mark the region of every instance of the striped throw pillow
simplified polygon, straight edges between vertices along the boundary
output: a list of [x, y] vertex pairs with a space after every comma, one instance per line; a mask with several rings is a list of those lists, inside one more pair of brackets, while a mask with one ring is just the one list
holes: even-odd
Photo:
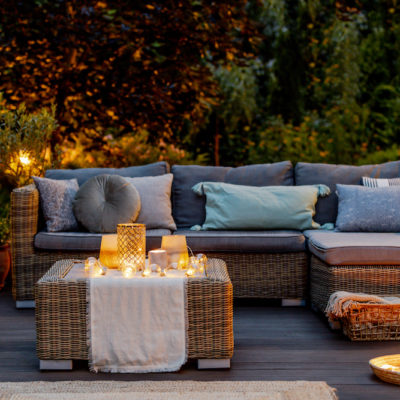
[[400, 178], [392, 178], [390, 179], [378, 178], [362, 177], [362, 185], [368, 187], [380, 187], [399, 186], [400, 184]]

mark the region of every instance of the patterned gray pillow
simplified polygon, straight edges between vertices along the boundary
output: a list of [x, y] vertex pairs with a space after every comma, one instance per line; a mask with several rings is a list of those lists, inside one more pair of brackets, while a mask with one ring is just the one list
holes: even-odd
[[336, 227], [339, 231], [368, 232], [400, 232], [400, 186], [378, 187], [367, 187], [355, 185], [345, 185], [337, 184], [337, 194], [339, 199], [338, 214], [336, 222]]
[[372, 187], [380, 187], [399, 186], [400, 184], [400, 178], [378, 178], [362, 177], [362, 184], [363, 186]]
[[46, 178], [32, 177], [39, 192], [41, 204], [48, 232], [54, 232], [75, 230], [78, 228], [78, 224], [73, 212], [73, 201], [77, 192], [79, 189], [77, 179], [65, 180], [55, 180]]

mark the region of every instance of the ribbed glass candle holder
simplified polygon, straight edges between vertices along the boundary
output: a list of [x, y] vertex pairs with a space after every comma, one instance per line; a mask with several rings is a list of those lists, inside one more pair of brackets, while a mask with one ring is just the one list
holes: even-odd
[[135, 266], [136, 270], [143, 270], [145, 266], [146, 246], [146, 229], [144, 224], [117, 224], [117, 250], [118, 254], [119, 268], [122, 269], [127, 266]]

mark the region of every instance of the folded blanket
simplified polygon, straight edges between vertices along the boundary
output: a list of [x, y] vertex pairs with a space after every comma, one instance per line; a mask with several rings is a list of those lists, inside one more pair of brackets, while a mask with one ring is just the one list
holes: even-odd
[[325, 313], [330, 320], [334, 320], [339, 319], [347, 315], [354, 304], [400, 304], [400, 297], [380, 297], [375, 295], [371, 295], [363, 293], [354, 293], [343, 291], [338, 291], [333, 293], [330, 297], [326, 308]]

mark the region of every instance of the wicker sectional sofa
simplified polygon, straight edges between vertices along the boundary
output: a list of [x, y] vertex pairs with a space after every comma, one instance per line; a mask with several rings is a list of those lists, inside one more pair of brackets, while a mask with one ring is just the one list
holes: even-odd
[[[136, 167], [111, 169], [48, 170], [45, 177], [56, 179], [66, 179], [77, 178], [80, 185], [94, 175], [106, 173], [128, 176], [150, 176], [161, 175], [170, 171], [174, 176], [171, 195], [173, 216], [178, 229], [174, 232], [164, 229], [147, 230], [147, 250], [159, 247], [163, 235], [174, 233], [185, 234], [189, 245], [194, 252], [205, 252], [208, 256], [225, 259], [233, 286], [233, 293], [235, 298], [256, 298], [283, 299], [289, 304], [294, 304], [309, 297], [316, 308], [323, 309], [330, 294], [336, 290], [366, 291], [378, 294], [400, 295], [400, 237], [397, 233], [377, 234], [348, 233], [317, 230], [304, 232], [283, 230], [276, 231], [191, 231], [190, 226], [203, 223], [205, 216], [204, 199], [195, 196], [191, 189], [194, 184], [203, 181], [215, 181], [254, 186], [327, 184], [331, 189], [331, 195], [318, 201], [315, 220], [321, 224], [335, 222], [337, 211], [336, 183], [359, 184], [362, 176], [391, 178], [400, 176], [400, 162], [392, 162], [379, 165], [354, 166], [298, 163], [295, 168], [289, 160], [281, 163], [253, 165], [235, 168], [225, 167], [181, 166], [169, 166], [163, 162]], [[40, 209], [39, 194], [34, 185], [13, 190], [11, 200], [13, 275], [13, 294], [18, 307], [34, 306], [34, 285], [49, 269], [54, 262], [60, 259], [84, 258], [90, 255], [98, 255], [102, 236], [83, 231], [50, 233], [45, 231]]]

